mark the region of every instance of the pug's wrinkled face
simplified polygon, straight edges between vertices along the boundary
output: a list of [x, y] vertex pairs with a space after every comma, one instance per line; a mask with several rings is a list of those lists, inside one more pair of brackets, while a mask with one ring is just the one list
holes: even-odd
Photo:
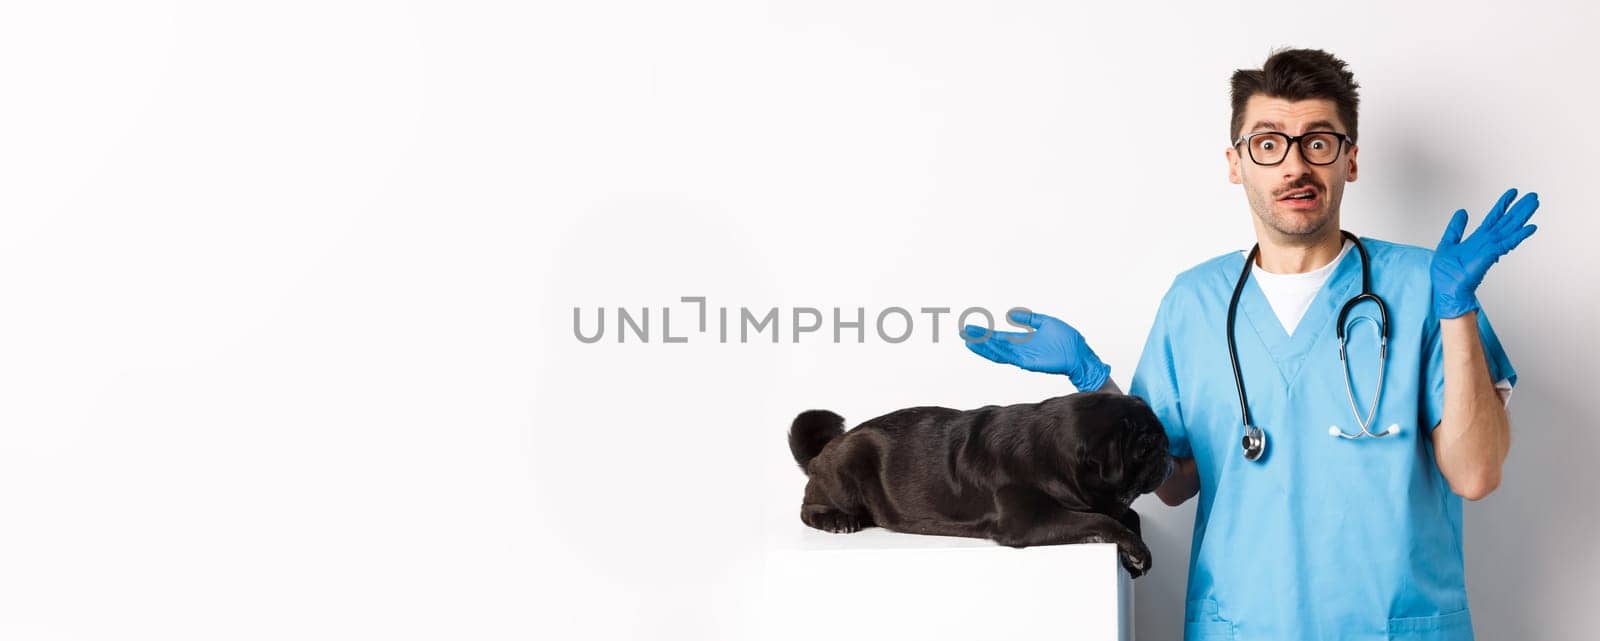
[[1125, 470], [1129, 472], [1125, 488], [1119, 496], [1120, 503], [1127, 506], [1140, 495], [1154, 491], [1172, 474], [1175, 464], [1168, 451], [1169, 443], [1164, 430], [1152, 411], [1138, 397], [1128, 396], [1139, 401], [1140, 407], [1124, 419], [1127, 435], [1123, 451], [1130, 464]]
[[1174, 468], [1174, 462], [1168, 452], [1169, 443], [1162, 425], [1144, 400], [1136, 396], [1116, 394], [1104, 394], [1093, 403], [1086, 403], [1075, 421], [1079, 447], [1079, 478], [1083, 485], [1095, 488], [1100, 496], [1113, 497], [1125, 507], [1141, 494], [1154, 491], [1169, 477]]

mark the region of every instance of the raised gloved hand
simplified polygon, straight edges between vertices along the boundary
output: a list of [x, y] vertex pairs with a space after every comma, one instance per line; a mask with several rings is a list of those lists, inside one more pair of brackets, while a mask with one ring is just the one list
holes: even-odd
[[1066, 375], [1080, 391], [1095, 391], [1100, 389], [1109, 375], [1110, 368], [1100, 360], [1077, 330], [1059, 319], [1040, 313], [1014, 309], [1008, 316], [1016, 324], [1032, 327], [1035, 332], [995, 332], [986, 339], [987, 328], [973, 325], [965, 325], [963, 338], [970, 350], [994, 362], [1007, 363], [1032, 371]]
[[1517, 190], [1513, 188], [1506, 191], [1487, 215], [1477, 230], [1462, 242], [1461, 238], [1468, 219], [1465, 209], [1457, 210], [1448, 225], [1432, 259], [1431, 272], [1434, 312], [1439, 319], [1455, 318], [1480, 308], [1475, 292], [1490, 266], [1537, 230], [1537, 226], [1526, 224], [1539, 205], [1537, 193], [1529, 192], [1507, 211], [1507, 206], [1516, 196]]

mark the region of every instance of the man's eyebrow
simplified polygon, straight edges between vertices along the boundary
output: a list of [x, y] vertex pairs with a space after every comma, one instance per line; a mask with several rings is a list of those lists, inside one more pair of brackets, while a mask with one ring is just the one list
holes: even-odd
[[[1284, 128], [1282, 124], [1274, 121], [1257, 121], [1248, 130], [1252, 132], [1256, 132], [1265, 130], [1278, 131], [1282, 132]], [[1338, 131], [1332, 122], [1325, 120], [1318, 120], [1308, 123], [1305, 127], [1305, 131], [1313, 131], [1317, 130], [1332, 131]]]

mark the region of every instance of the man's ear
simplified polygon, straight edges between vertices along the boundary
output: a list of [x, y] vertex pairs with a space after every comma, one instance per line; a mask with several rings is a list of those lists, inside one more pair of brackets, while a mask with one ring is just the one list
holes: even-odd
[[1236, 148], [1230, 147], [1224, 152], [1228, 163], [1228, 169], [1229, 181], [1234, 184], [1242, 184], [1242, 177], [1240, 173], [1239, 158]]
[[1348, 154], [1347, 165], [1347, 182], [1354, 182], [1357, 178], [1357, 153], [1360, 148], [1352, 143]]

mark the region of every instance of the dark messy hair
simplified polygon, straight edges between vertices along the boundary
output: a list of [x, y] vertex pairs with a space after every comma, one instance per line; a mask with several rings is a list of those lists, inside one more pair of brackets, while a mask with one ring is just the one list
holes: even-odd
[[1358, 86], [1345, 62], [1325, 51], [1314, 49], [1281, 49], [1273, 52], [1266, 60], [1262, 69], [1240, 69], [1235, 71], [1231, 79], [1232, 115], [1229, 142], [1237, 140], [1245, 124], [1243, 120], [1246, 104], [1252, 96], [1258, 94], [1293, 101], [1312, 99], [1330, 99], [1335, 103], [1339, 119], [1348, 127], [1347, 133], [1354, 141], [1357, 137]]

